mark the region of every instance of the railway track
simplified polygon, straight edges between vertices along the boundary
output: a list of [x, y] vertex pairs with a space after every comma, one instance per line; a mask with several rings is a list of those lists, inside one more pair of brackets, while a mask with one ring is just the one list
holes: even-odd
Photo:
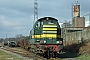
[[34, 53], [27, 51], [25, 49], [18, 47], [13, 47], [15, 48], [10, 47], [6, 47], [2, 49], [4, 49], [4, 50], [12, 52], [18, 54], [23, 55], [21, 56], [32, 58], [32, 60], [62, 60], [59, 58], [49, 58], [51, 59], [43, 58], [42, 56], [34, 54]]

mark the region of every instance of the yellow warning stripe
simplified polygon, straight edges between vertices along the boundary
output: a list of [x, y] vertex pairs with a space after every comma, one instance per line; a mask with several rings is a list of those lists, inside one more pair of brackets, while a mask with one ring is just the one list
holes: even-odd
[[58, 36], [55, 34], [42, 34], [42, 38], [56, 38]]
[[57, 25], [43, 25], [43, 27], [57, 27]]
[[57, 30], [57, 28], [43, 28], [43, 30]]
[[51, 34], [44, 34], [40, 35], [33, 35], [32, 38], [61, 38], [61, 35]]
[[57, 33], [57, 31], [43, 31], [43, 33]]

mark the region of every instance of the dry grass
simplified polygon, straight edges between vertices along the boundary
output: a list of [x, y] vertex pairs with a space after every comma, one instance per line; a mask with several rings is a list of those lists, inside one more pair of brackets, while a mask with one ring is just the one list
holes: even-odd
[[79, 52], [82, 54], [86, 54], [84, 53], [90, 54], [90, 42], [86, 42], [85, 45], [81, 46], [79, 50]]
[[85, 41], [81, 43], [78, 43], [78, 41], [73, 42], [75, 41], [67, 41], [64, 48], [66, 52], [67, 51], [72, 52], [72, 53], [76, 53], [85, 54], [85, 53], [90, 54], [90, 41], [88, 40], [89, 41]]
[[75, 43], [74, 44], [68, 45], [67, 44], [64, 48], [65, 51], [67, 51], [71, 53], [78, 53], [79, 51], [79, 45]]
[[23, 59], [18, 57], [7, 53], [0, 50], [0, 60], [25, 60]]

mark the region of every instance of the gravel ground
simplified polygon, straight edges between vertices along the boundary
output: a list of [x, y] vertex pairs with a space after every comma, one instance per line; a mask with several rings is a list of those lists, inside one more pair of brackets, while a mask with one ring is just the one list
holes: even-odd
[[1, 49], [0, 50], [1, 50], [9, 54], [10, 54], [14, 55], [20, 58], [23, 58], [25, 60], [35, 60], [32, 58], [24, 57], [18, 54], [14, 53]]
[[75, 58], [66, 58], [64, 59], [62, 60], [81, 60], [83, 59]]
[[[4, 51], [5, 52], [16, 56], [20, 58], [23, 58], [25, 60], [34, 60], [36, 59], [32, 58], [25, 57], [15, 53], [4, 50], [0, 48], [0, 50]], [[84, 59], [74, 58], [63, 58], [61, 59], [59, 60], [82, 60]]]

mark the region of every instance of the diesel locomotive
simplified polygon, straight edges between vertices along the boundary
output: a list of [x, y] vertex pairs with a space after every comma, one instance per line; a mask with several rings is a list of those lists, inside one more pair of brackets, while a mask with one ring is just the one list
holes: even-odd
[[58, 20], [52, 17], [45, 17], [38, 19], [33, 26], [33, 28], [30, 32], [30, 41], [29, 39], [30, 43], [30, 50], [34, 52], [35, 53], [43, 54], [43, 57], [49, 57], [47, 58], [52, 57], [56, 57], [58, 52], [60, 52], [63, 48], [63, 38], [61, 38], [61, 29], [59, 25]]

